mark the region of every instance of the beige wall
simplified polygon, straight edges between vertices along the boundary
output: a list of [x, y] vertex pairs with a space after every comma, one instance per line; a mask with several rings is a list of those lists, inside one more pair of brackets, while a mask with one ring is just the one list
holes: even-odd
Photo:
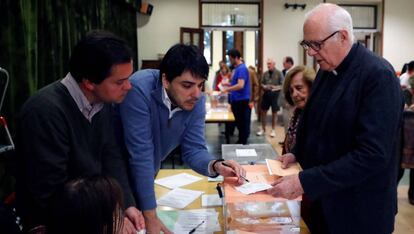
[[[138, 19], [138, 52], [139, 62], [143, 59], [156, 59], [158, 53], [165, 53], [170, 46], [179, 42], [179, 27], [198, 27], [198, 0], [146, 0], [154, 6], [153, 16], [144, 16], [139, 14]], [[304, 11], [300, 10], [284, 9], [285, 0], [264, 0], [264, 12], [263, 59], [265, 68], [266, 58], [273, 57], [276, 61], [276, 65], [278, 69], [282, 69], [282, 61], [283, 57], [288, 55], [292, 56], [296, 64], [302, 64], [303, 60], [303, 53], [302, 49], [298, 44], [303, 37], [302, 28], [305, 13], [323, 1], [319, 0], [296, 1], [299, 3], [306, 2], [307, 6]], [[414, 0], [385, 0], [384, 34], [384, 45], [383, 54], [386, 59], [389, 60], [396, 70], [401, 69], [403, 63], [414, 59], [414, 48], [411, 41], [414, 37], [414, 18], [413, 14], [414, 4]], [[213, 51], [213, 64], [212, 71], [216, 71], [217, 67], [219, 53]], [[213, 35], [214, 43], [220, 43], [221, 49], [221, 36]], [[356, 1], [345, 0], [337, 1], [332, 0], [327, 2], [355, 3]], [[372, 3], [381, 2], [381, 0], [366, 0], [365, 3]], [[379, 15], [382, 11], [379, 9]]]
[[384, 43], [383, 56], [393, 65], [395, 70], [400, 71], [404, 63], [414, 60], [414, 0], [385, 0], [384, 34]]
[[267, 70], [266, 63], [267, 58], [273, 58], [276, 62], [276, 66], [280, 71], [282, 68], [282, 61], [285, 56], [291, 56], [296, 64], [302, 64], [303, 58], [303, 49], [299, 46], [299, 42], [303, 39], [302, 25], [303, 25], [305, 13], [322, 1], [311, 0], [302, 2], [306, 2], [307, 6], [305, 10], [298, 9], [296, 10], [284, 8], [285, 0], [264, 0], [263, 33], [264, 33], [263, 40], [264, 38], [263, 49], [263, 66], [262, 64], [263, 71]]
[[157, 54], [161, 53], [165, 54], [170, 47], [180, 41], [179, 27], [192, 27], [198, 28], [198, 0], [145, 0], [154, 6], [153, 12], [151, 16], [139, 14], [137, 18], [138, 26], [138, 56], [139, 68], [141, 65], [141, 59], [157, 59]]

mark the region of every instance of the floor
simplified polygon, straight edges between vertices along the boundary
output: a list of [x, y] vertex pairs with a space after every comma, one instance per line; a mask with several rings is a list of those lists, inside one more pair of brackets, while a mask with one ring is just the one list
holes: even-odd
[[[398, 187], [398, 213], [396, 217], [395, 228], [394, 234], [410, 234], [414, 233], [414, 205], [409, 204], [407, 196], [409, 177], [409, 172], [407, 169]], [[281, 152], [281, 146], [277, 143], [284, 139], [284, 130], [279, 124], [276, 128], [276, 137], [272, 139], [269, 135], [271, 129], [270, 124], [271, 117], [269, 112], [268, 117], [268, 123], [265, 136], [256, 136], [256, 132], [259, 130], [259, 123], [254, 113], [252, 115], [251, 132], [249, 140], [249, 143], [270, 143], [280, 156]], [[210, 153], [219, 159], [221, 156], [221, 145], [225, 143], [225, 138], [223, 133], [224, 129], [224, 125], [220, 126], [217, 124], [206, 124], [206, 133], [207, 147]], [[164, 168], [171, 168], [171, 162], [168, 161], [162, 164]], [[237, 140], [237, 129], [235, 135], [231, 139], [231, 144], [234, 144]], [[175, 162], [175, 168], [186, 168], [186, 166]]]

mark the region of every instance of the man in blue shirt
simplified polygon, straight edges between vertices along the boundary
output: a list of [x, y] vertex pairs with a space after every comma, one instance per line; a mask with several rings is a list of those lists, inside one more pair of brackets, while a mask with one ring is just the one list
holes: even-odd
[[[230, 49], [227, 54], [229, 57], [231, 63], [234, 67], [233, 75], [231, 81], [231, 86], [227, 88], [224, 92], [230, 92], [229, 99], [231, 105], [232, 111], [235, 117], [235, 124], [239, 132], [239, 136], [237, 144], [247, 144], [250, 132], [251, 111], [251, 107], [249, 106], [250, 92], [251, 92], [250, 85], [249, 73], [247, 68], [243, 62], [242, 63], [240, 52], [235, 49]], [[229, 134], [229, 128], [226, 128], [226, 134]]]
[[171, 233], [159, 219], [156, 214], [156, 202], [154, 190], [154, 178], [160, 167], [161, 161], [165, 159], [173, 149], [180, 145], [184, 162], [200, 174], [213, 177], [218, 175], [239, 177], [238, 183], [243, 183], [241, 176], [245, 175], [244, 169], [234, 161], [225, 161], [230, 167], [223, 165], [223, 160], [217, 160], [207, 151], [204, 133], [205, 127], [205, 97], [201, 92], [208, 75], [209, 67], [204, 57], [196, 47], [187, 45], [177, 44], [169, 49], [161, 63], [160, 70], [141, 70], [132, 75], [130, 79], [132, 88], [121, 105], [120, 109], [126, 146], [130, 156], [130, 165], [132, 181], [132, 186], [138, 205], [143, 212], [148, 233]]

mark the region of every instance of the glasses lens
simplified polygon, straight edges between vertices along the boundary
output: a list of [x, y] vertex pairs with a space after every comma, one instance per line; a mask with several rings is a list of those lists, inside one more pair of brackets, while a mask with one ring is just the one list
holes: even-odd
[[306, 41], [302, 41], [301, 43], [300, 41], [300, 45], [306, 50], [310, 49], [309, 48], [309, 47]]
[[309, 44], [309, 48], [310, 46], [313, 50], [318, 51], [321, 49], [321, 43], [315, 42], [310, 42]]

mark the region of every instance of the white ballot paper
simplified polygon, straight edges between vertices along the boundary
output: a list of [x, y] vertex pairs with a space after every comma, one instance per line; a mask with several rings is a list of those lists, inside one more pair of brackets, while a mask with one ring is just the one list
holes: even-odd
[[224, 178], [224, 177], [220, 175], [221, 176], [218, 176], [214, 178], [208, 177], [208, 182], [223, 182]]
[[174, 227], [174, 233], [191, 233], [195, 234], [208, 233], [213, 233], [216, 231], [221, 231], [218, 219], [218, 213], [213, 209], [196, 209], [194, 210], [187, 210], [179, 211], [177, 221]]
[[167, 206], [175, 208], [181, 209], [185, 207], [195, 200], [202, 194], [205, 192], [200, 191], [184, 189], [180, 188], [177, 188], [172, 190], [157, 200], [157, 204], [163, 206]]
[[236, 149], [236, 156], [239, 157], [257, 157], [257, 153], [255, 149]]
[[218, 194], [205, 194], [201, 196], [202, 201], [202, 205], [203, 207], [216, 206], [221, 206], [222, 204], [222, 198], [220, 198]]
[[244, 183], [244, 184], [240, 186], [236, 186], [235, 189], [242, 193], [247, 195], [250, 194], [260, 191], [266, 190], [270, 188], [272, 188], [272, 186], [268, 184], [262, 183], [250, 182], [252, 183]]
[[186, 173], [182, 173], [172, 176], [170, 176], [155, 180], [155, 183], [162, 186], [172, 189], [176, 188], [189, 184], [193, 183], [202, 179], [201, 177], [196, 176]]

